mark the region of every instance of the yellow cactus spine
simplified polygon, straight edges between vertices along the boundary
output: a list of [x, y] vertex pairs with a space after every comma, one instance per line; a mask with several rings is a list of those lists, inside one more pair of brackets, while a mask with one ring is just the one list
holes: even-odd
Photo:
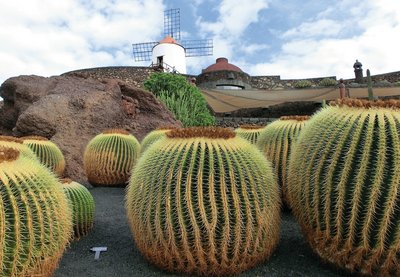
[[71, 236], [72, 226], [71, 215], [66, 198], [58, 184], [57, 178], [43, 165], [21, 154], [18, 150], [0, 145], [0, 276], [52, 276]]
[[245, 140], [236, 136], [230, 129], [209, 128], [193, 128], [173, 130], [147, 150], [139, 160], [133, 171], [127, 192], [126, 201], [127, 213], [136, 243], [142, 254], [153, 263], [165, 270], [191, 275], [218, 275], [239, 273], [266, 259], [271, 255], [279, 240], [280, 212], [280, 204], [279, 189], [274, 177], [271, 165], [257, 148]]
[[63, 154], [57, 145], [51, 141], [46, 138], [39, 136], [27, 136], [21, 138], [24, 144], [28, 146], [36, 155], [41, 163], [48, 167], [48, 168], [59, 176], [63, 175], [65, 168], [65, 159]]
[[75, 237], [79, 239], [81, 237], [87, 235], [92, 228], [94, 220], [95, 204], [93, 197], [89, 191], [86, 187], [76, 182], [69, 179], [62, 179], [61, 181], [63, 190], [67, 197], [72, 212], [72, 216], [73, 226]]
[[234, 130], [237, 135], [247, 140], [251, 143], [253, 144], [257, 144], [258, 139], [261, 132], [264, 130], [265, 126], [249, 125], [240, 125], [240, 127]]
[[108, 130], [94, 137], [87, 145], [84, 155], [84, 168], [89, 182], [95, 186], [126, 186], [130, 176], [132, 169], [140, 154], [140, 144], [135, 137], [124, 130], [112, 129], [113, 130]]
[[288, 186], [293, 211], [302, 229], [304, 235], [314, 251], [323, 259], [347, 270], [369, 276], [400, 276], [399, 258], [400, 246], [400, 214], [399, 210], [400, 196], [399, 192], [400, 178], [400, 100], [382, 101], [368, 101], [345, 99], [335, 102], [312, 117], [303, 130], [292, 152], [288, 178]]
[[308, 116], [284, 116], [279, 119], [266, 126], [259, 136], [257, 146], [272, 163], [281, 191], [283, 202], [288, 206], [290, 206], [290, 202], [287, 191], [287, 173], [289, 162], [289, 157], [293, 143], [297, 138], [301, 130], [304, 126], [306, 122], [310, 117]]

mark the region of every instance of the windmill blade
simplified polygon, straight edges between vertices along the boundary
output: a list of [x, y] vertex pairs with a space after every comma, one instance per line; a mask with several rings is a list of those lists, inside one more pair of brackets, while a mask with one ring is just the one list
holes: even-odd
[[205, 56], [212, 55], [213, 51], [213, 40], [211, 39], [202, 39], [200, 40], [185, 40], [180, 42], [181, 45], [185, 48], [186, 52], [186, 57], [201, 56]]
[[174, 38], [176, 40], [180, 40], [181, 36], [180, 35], [180, 9], [172, 9], [164, 11], [164, 36], [170, 36]]
[[158, 44], [158, 42], [149, 42], [145, 43], [142, 43], [132, 44], [133, 48], [133, 56], [135, 61], [147, 61], [151, 60], [152, 50], [154, 46]]

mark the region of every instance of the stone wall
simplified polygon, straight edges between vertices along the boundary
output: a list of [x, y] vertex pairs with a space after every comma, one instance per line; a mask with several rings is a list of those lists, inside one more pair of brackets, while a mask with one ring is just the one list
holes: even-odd
[[121, 79], [127, 83], [139, 88], [143, 88], [143, 84], [145, 80], [147, 80], [152, 73], [156, 72], [155, 68], [146, 67], [122, 66], [118, 66], [114, 67], [105, 67], [82, 69], [68, 72], [61, 74], [65, 76], [71, 75], [76, 76], [92, 77], [96, 79], [109, 78]]
[[[294, 89], [297, 81], [307, 80], [312, 83], [312, 87], [317, 87], [322, 79], [329, 78], [337, 80], [336, 76], [331, 76], [315, 78], [297, 79], [281, 79], [279, 75], [265, 76], [250, 76], [245, 73], [229, 71], [216, 71], [215, 72], [197, 75], [185, 75], [188, 79], [192, 77], [196, 78], [196, 84], [200, 87], [209, 87], [211, 85], [221, 84], [242, 86], [246, 89], [254, 88], [255, 89], [281, 90], [286, 89]], [[117, 66], [115, 67], [104, 67], [83, 69], [67, 72], [61, 75], [79, 75], [87, 77], [89, 76], [97, 79], [102, 78], [113, 78], [120, 79], [136, 87], [143, 88], [144, 81], [147, 80], [152, 73], [156, 72], [156, 68], [146, 67], [122, 66]], [[393, 85], [400, 85], [400, 71], [387, 73], [384, 74], [372, 75], [372, 80], [376, 86]], [[354, 83], [356, 79], [346, 79], [345, 83], [349, 85]], [[235, 75], [228, 78], [228, 72]], [[218, 79], [222, 79], [222, 83], [218, 82]], [[228, 79], [232, 77], [235, 79]]]

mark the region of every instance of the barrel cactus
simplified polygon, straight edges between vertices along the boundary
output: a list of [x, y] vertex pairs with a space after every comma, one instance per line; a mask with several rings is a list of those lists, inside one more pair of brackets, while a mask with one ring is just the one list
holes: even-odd
[[289, 157], [293, 143], [297, 138], [306, 121], [309, 119], [309, 116], [284, 116], [273, 122], [264, 128], [259, 137], [257, 146], [272, 163], [278, 180], [278, 183], [281, 189], [282, 197], [283, 201], [286, 206], [290, 206], [290, 202], [287, 191], [287, 173], [289, 162]]
[[66, 178], [61, 180], [63, 190], [69, 202], [70, 208], [72, 212], [72, 216], [73, 226], [75, 237], [79, 239], [80, 237], [88, 234], [93, 225], [94, 218], [95, 204], [93, 197], [87, 188], [79, 183], [71, 180], [71, 179]]
[[140, 144], [136, 138], [127, 131], [118, 129], [110, 129], [94, 137], [88, 144], [84, 153], [84, 168], [89, 182], [94, 186], [126, 186], [130, 176], [132, 169], [140, 154]]
[[400, 196], [399, 192], [400, 178], [400, 101], [393, 100], [385, 101], [368, 101], [346, 99], [336, 101], [313, 116], [302, 131], [291, 155], [288, 178], [288, 186], [293, 212], [301, 227], [306, 239], [313, 249], [322, 259], [353, 272], [371, 276], [400, 276], [400, 207]]
[[72, 225], [71, 215], [66, 198], [58, 184], [57, 178], [43, 165], [21, 154], [19, 150], [0, 145], [0, 276], [51, 276], [55, 270], [67, 244], [71, 237]]
[[63, 175], [65, 168], [65, 159], [63, 154], [57, 145], [53, 142], [44, 137], [38, 136], [27, 136], [21, 138], [24, 144], [28, 146], [36, 155], [41, 163], [48, 167], [48, 168], [59, 176]]
[[235, 133], [239, 136], [247, 140], [253, 144], [256, 144], [258, 140], [260, 134], [263, 130], [265, 127], [266, 126], [248, 125], [240, 125], [240, 127], [235, 129]]
[[15, 149], [20, 151], [20, 154], [34, 160], [39, 162], [39, 161], [36, 155], [27, 145], [23, 144], [23, 140], [19, 138], [10, 136], [4, 136], [0, 135], [0, 146], [3, 146]]
[[174, 129], [176, 129], [176, 127], [162, 127], [152, 131], [146, 135], [143, 139], [141, 143], [141, 151], [142, 153], [151, 145], [155, 142], [159, 140], [160, 138], [165, 137], [165, 134], [171, 130]]
[[244, 271], [269, 257], [278, 243], [280, 220], [280, 204], [279, 189], [274, 177], [271, 165], [257, 148], [228, 129], [207, 127], [172, 130], [163, 138], [158, 141], [143, 154], [134, 168], [127, 192], [126, 203], [127, 213], [137, 246], [145, 257], [162, 269], [183, 274], [217, 275], [238, 273]]

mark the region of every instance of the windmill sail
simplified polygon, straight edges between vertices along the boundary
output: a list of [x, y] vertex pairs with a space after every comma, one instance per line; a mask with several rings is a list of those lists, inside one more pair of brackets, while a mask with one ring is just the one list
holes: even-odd
[[158, 42], [148, 42], [146, 43], [141, 43], [133, 44], [133, 56], [135, 61], [147, 61], [151, 60], [152, 50], [154, 46], [158, 44]]
[[180, 42], [183, 47], [185, 48], [186, 52], [186, 57], [203, 56], [205, 56], [212, 55], [213, 51], [213, 40], [211, 39], [202, 39], [200, 40], [184, 40]]

